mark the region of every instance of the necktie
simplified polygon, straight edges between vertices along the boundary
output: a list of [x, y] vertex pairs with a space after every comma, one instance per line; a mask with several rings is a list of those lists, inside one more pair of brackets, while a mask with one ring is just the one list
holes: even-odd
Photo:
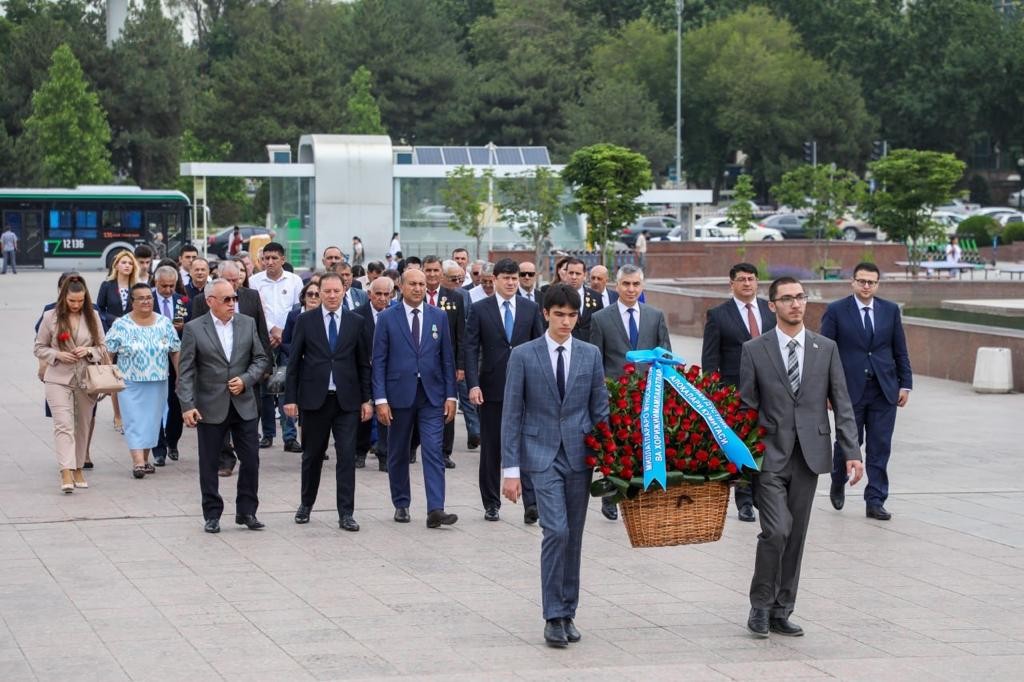
[[414, 349], [419, 353], [420, 343], [420, 330], [419, 311], [417, 307], [412, 310], [413, 318], [411, 328], [411, 333]]
[[750, 302], [746, 304], [749, 330], [751, 338], [756, 338], [760, 333], [756, 318], [753, 311], [753, 306]]
[[436, 306], [435, 298], [436, 292], [428, 292], [429, 298], [429, 304], [432, 306]]
[[565, 394], [565, 373], [564, 354], [565, 348], [559, 345], [556, 349], [558, 353], [556, 371], [556, 382], [560, 397], [561, 400], [564, 400]]
[[629, 333], [629, 341], [631, 350], [637, 350], [638, 346], [638, 328], [636, 323], [635, 312], [636, 312], [634, 308], [628, 308], [627, 311], [629, 315], [628, 325]]
[[509, 301], [505, 301], [503, 304], [504, 308], [504, 326], [506, 338], [510, 344], [512, 341], [513, 328], [514, 322], [511, 310], [511, 306]]
[[787, 344], [789, 353], [788, 351], [787, 373], [791, 388], [794, 394], [798, 394], [800, 383], [799, 362], [796, 351], [797, 345], [797, 341], [794, 339]]
[[[348, 292], [347, 291], [343, 298], [343, 310], [351, 310], [349, 302], [349, 299], [350, 293]], [[333, 312], [332, 315], [333, 317]]]
[[874, 331], [872, 322], [870, 314], [870, 307], [867, 306], [863, 307], [864, 327], [868, 337], [869, 341], [873, 340], [873, 335]]
[[336, 318], [336, 313], [330, 311], [329, 315], [330, 321], [329, 319], [328, 336], [329, 346], [332, 352], [335, 350], [338, 334], [338, 330]]
[[163, 308], [163, 315], [169, 319], [173, 319], [173, 316], [171, 312], [170, 303], [170, 299], [166, 298], [162, 298]]

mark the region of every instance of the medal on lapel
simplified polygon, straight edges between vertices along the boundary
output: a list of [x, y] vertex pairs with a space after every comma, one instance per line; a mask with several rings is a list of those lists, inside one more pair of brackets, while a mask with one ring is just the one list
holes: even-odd
[[432, 338], [436, 341], [439, 337], [437, 326], [436, 324], [432, 324], [431, 329]]

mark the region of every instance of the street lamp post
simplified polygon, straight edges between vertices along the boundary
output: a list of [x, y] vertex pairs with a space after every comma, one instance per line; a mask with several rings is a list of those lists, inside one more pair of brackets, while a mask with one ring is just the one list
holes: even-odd
[[[682, 31], [682, 22], [684, 6], [684, 0], [676, 0], [677, 20], [677, 42], [676, 123], [676, 147], [675, 156], [676, 182], [677, 188], [683, 188], [682, 173], [682, 127], [683, 123], [682, 114], [682, 80], [681, 73], [682, 43], [681, 39]], [[682, 223], [682, 203], [677, 205], [677, 217]], [[690, 220], [684, 234], [689, 235], [690, 231], [689, 226]]]
[[1020, 180], [1020, 186], [1018, 190], [1018, 210], [1024, 209], [1024, 156], [1017, 159], [1017, 165], [1019, 170]]

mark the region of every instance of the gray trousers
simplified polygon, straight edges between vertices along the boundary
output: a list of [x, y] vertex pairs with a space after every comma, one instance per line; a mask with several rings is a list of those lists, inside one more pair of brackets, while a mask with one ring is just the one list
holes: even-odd
[[753, 608], [769, 609], [772, 618], [788, 618], [794, 608], [799, 580], [803, 550], [818, 476], [808, 468], [798, 442], [783, 470], [776, 472], [762, 472], [754, 476], [753, 484], [760, 514], [761, 532], [758, 537], [754, 574], [750, 588], [750, 603]]
[[543, 536], [541, 548], [541, 575], [543, 616], [546, 621], [555, 618], [574, 618], [579, 600], [581, 553], [581, 543], [587, 512], [592, 470], [575, 471], [571, 468], [565, 450], [560, 448], [552, 464], [546, 471], [528, 473], [534, 489]]

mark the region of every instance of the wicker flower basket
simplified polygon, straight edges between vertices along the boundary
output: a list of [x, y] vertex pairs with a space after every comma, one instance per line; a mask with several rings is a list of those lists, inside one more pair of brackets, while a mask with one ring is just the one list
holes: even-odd
[[685, 483], [668, 489], [641, 493], [631, 500], [625, 500], [620, 503], [624, 522], [633, 547], [654, 547], [713, 542], [721, 538], [727, 512], [729, 496], [729, 484], [712, 481], [701, 485]]

